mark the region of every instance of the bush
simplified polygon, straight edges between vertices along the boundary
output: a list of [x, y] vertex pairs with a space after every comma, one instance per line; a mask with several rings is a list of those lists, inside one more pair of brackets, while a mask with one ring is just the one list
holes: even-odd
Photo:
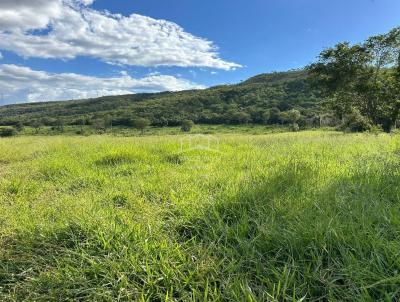
[[144, 134], [144, 131], [146, 127], [150, 126], [151, 123], [150, 120], [149, 120], [145, 118], [138, 118], [133, 120], [133, 126], [137, 129], [141, 131], [141, 134]]
[[266, 123], [269, 124], [274, 125], [272, 124], [277, 124], [281, 123], [281, 111], [277, 108], [274, 107], [274, 108], [269, 109], [268, 113], [264, 114], [264, 118], [267, 118]]
[[17, 131], [19, 132], [23, 130], [24, 126], [22, 122], [18, 121], [14, 126]]
[[383, 132], [383, 130], [382, 126], [378, 125], [375, 125], [371, 126], [371, 127], [369, 131], [372, 134], [377, 135]]
[[396, 135], [400, 135], [400, 129], [396, 128], [392, 130], [391, 133], [391, 134]]
[[106, 130], [105, 122], [104, 119], [98, 118], [96, 119], [91, 120], [91, 124], [94, 129], [100, 134], [105, 132]]
[[290, 130], [294, 132], [298, 132], [300, 129], [299, 125], [297, 123], [293, 123], [290, 127]]
[[8, 127], [6, 128], [0, 128], [0, 137], [8, 137], [15, 136], [17, 132], [14, 128]]
[[350, 132], [359, 132], [370, 131], [372, 126], [366, 117], [362, 116], [358, 111], [354, 111], [354, 112], [346, 116], [345, 117], [343, 124], [338, 129]]
[[193, 126], [194, 126], [194, 122], [190, 120], [185, 120], [182, 122], [181, 129], [184, 132], [190, 132]]

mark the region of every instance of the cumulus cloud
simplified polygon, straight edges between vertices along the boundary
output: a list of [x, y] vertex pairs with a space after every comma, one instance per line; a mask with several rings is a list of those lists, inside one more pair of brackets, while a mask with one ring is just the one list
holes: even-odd
[[51, 19], [60, 17], [62, 12], [62, 3], [56, 0], [2, 0], [0, 3], [0, 29], [3, 31], [16, 31], [45, 28], [49, 23]]
[[220, 59], [216, 46], [212, 42], [185, 32], [183, 28], [176, 24], [165, 20], [160, 20], [136, 14], [128, 16], [95, 10], [89, 7], [93, 0], [1, 0], [0, 5], [0, 48], [13, 51], [22, 56], [27, 57], [54, 58], [70, 59], [80, 56], [86, 56], [98, 58], [108, 63], [117, 64], [143, 66], [156, 66], [207, 67], [227, 70], [234, 69], [240, 65]]
[[89, 5], [93, 3], [95, 1], [93, 0], [75, 0], [75, 1], [84, 5]]
[[141, 78], [133, 78], [125, 73], [120, 76], [105, 78], [88, 76], [72, 73], [50, 73], [43, 71], [37, 71], [26, 67], [9, 64], [0, 65], [0, 91], [2, 91], [4, 99], [6, 103], [49, 101], [87, 98], [108, 95], [130, 94], [140, 92], [174, 91], [192, 89], [200, 89], [205, 87], [186, 80], [167, 75], [158, 75], [148, 76]]

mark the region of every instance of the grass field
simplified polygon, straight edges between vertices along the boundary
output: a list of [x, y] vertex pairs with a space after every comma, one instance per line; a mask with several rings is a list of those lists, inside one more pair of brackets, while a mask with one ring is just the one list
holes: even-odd
[[[276, 133], [287, 132], [289, 128], [287, 125], [259, 125], [255, 124], [239, 125], [208, 125], [200, 124], [194, 126], [191, 130], [191, 134], [209, 134], [214, 135], [229, 134], [233, 133], [237, 134], [258, 135], [268, 133]], [[48, 126], [44, 126], [39, 129], [35, 129], [31, 127], [24, 127], [22, 131], [18, 134], [24, 136], [56, 136], [60, 135], [67, 136], [76, 136], [79, 131], [83, 130], [83, 135], [87, 136], [99, 134], [92, 126], [63, 126], [63, 132]], [[144, 134], [147, 136], [182, 135], [181, 126], [177, 126], [175, 127], [146, 127]], [[140, 130], [130, 127], [115, 126], [111, 128], [107, 128], [105, 133], [106, 135], [121, 136], [143, 136]]]
[[376, 135], [313, 131], [250, 136], [225, 134], [213, 137], [165, 136], [133, 137], [91, 136], [46, 136], [6, 138], [0, 140], [0, 301], [368, 301], [398, 301], [400, 297], [400, 136], [382, 134]]

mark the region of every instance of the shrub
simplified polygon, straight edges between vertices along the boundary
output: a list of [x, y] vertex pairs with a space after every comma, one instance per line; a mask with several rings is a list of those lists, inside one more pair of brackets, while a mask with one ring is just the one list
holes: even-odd
[[300, 111], [293, 109], [289, 111], [288, 112], [288, 117], [290, 121], [294, 124], [298, 122], [297, 121], [301, 118], [301, 114]]
[[182, 122], [181, 129], [184, 132], [190, 132], [193, 126], [194, 126], [194, 122], [190, 120], [185, 120]]
[[369, 130], [370, 133], [376, 135], [377, 135], [383, 132], [383, 130], [382, 126], [378, 125], [373, 125]]
[[290, 127], [290, 130], [294, 132], [298, 132], [300, 129], [299, 125], [297, 123], [293, 123]]
[[351, 132], [362, 132], [371, 130], [372, 125], [370, 123], [367, 119], [367, 118], [363, 116], [357, 111], [354, 111], [350, 114], [346, 115], [344, 121], [340, 127], [338, 129], [343, 130]]
[[146, 127], [150, 126], [151, 122], [148, 119], [144, 118], [138, 118], [133, 120], [133, 124], [136, 129], [140, 130], [142, 135], [144, 134], [144, 131]]
[[40, 121], [37, 120], [33, 121], [31, 125], [35, 130], [36, 133], [38, 133], [41, 128], [43, 125], [44, 124]]
[[4, 128], [0, 128], [0, 137], [10, 137], [16, 135], [17, 131], [14, 128], [8, 127]]
[[268, 124], [277, 124], [281, 123], [281, 111], [277, 108], [274, 107], [274, 108], [269, 109], [269, 111], [266, 111], [268, 112], [264, 114], [265, 123]]
[[391, 134], [396, 135], [400, 135], [400, 129], [396, 128], [392, 130], [391, 133]]
[[18, 121], [14, 126], [17, 131], [19, 132], [23, 130], [24, 126], [22, 122]]
[[91, 124], [94, 129], [100, 134], [105, 132], [106, 128], [104, 119], [99, 118], [91, 120]]

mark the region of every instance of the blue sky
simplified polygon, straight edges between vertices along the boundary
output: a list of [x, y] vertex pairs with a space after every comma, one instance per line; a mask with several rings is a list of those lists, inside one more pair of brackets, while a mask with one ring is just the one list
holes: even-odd
[[313, 61], [321, 50], [340, 41], [360, 42], [371, 35], [383, 33], [400, 24], [400, 0], [201, 0], [28, 0], [24, 1], [2, 0], [0, 4], [0, 103], [45, 101], [144, 91], [175, 90], [206, 87], [219, 84], [234, 83], [260, 73], [300, 68]]

